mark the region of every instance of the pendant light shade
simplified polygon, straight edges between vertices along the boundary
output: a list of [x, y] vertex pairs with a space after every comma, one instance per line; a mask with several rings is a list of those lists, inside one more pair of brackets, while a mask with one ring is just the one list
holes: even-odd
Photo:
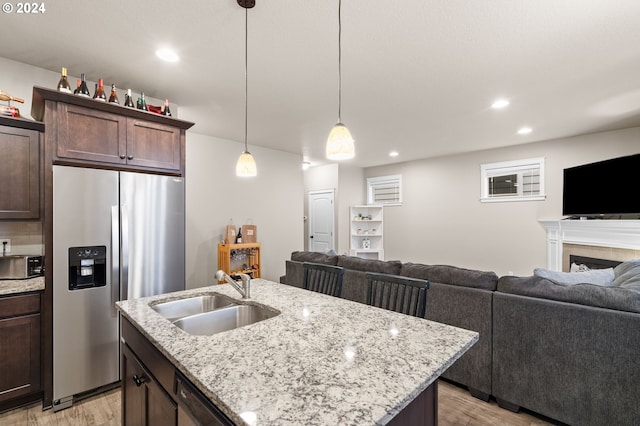
[[333, 160], [344, 160], [354, 158], [355, 152], [354, 141], [348, 128], [341, 123], [337, 123], [331, 131], [327, 140], [326, 149], [326, 158]]
[[247, 142], [248, 124], [248, 52], [248, 9], [255, 5], [255, 0], [237, 0], [238, 4], [245, 9], [245, 109], [244, 150], [238, 159], [236, 166], [236, 177], [253, 177], [257, 176], [257, 166], [255, 160], [248, 150]]
[[237, 162], [236, 167], [236, 176], [241, 177], [253, 177], [257, 175], [257, 168], [256, 163], [252, 155], [248, 151], [244, 151], [240, 156]]
[[338, 122], [331, 131], [328, 137], [326, 145], [326, 158], [332, 160], [346, 160], [354, 158], [355, 154], [355, 150], [354, 141], [348, 128], [342, 123], [341, 116], [341, 0], [339, 0], [338, 5], [338, 78], [339, 82], [338, 99]]

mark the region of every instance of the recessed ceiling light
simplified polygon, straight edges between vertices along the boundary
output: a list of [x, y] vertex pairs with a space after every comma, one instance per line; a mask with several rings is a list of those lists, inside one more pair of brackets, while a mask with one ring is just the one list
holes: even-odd
[[494, 109], [501, 109], [506, 107], [509, 105], [509, 101], [505, 99], [498, 99], [494, 101], [491, 106]]
[[391, 157], [395, 157], [399, 156], [399, 152], [395, 151], [390, 151], [388, 155]]
[[171, 49], [167, 48], [161, 48], [155, 51], [156, 55], [156, 56], [161, 59], [168, 62], [177, 62], [179, 59], [179, 57], [175, 51]]
[[310, 162], [306, 161], [305, 160], [302, 164], [302, 169], [305, 170], [309, 169], [309, 168], [311, 164]]
[[529, 134], [533, 131], [532, 130], [530, 127], [522, 127], [516, 132], [520, 135], [524, 135]]

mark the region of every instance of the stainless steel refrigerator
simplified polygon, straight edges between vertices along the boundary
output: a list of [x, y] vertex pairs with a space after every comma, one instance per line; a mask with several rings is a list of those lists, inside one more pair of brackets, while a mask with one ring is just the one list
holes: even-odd
[[53, 165], [53, 410], [57, 411], [72, 405], [74, 398], [119, 381], [119, 321], [115, 306], [117, 300], [130, 299], [183, 290], [185, 285], [185, 243], [184, 238], [185, 212], [184, 179], [177, 177]]

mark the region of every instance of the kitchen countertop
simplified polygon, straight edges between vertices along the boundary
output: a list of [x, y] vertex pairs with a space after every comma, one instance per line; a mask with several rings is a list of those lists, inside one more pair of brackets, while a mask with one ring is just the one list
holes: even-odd
[[263, 304], [281, 311], [280, 315], [248, 326], [210, 336], [195, 336], [187, 334], [151, 309], [148, 304], [217, 292], [240, 300], [238, 292], [229, 285], [218, 285], [117, 303], [119, 310], [198, 388], [235, 423], [253, 425], [386, 424], [434, 381], [478, 340], [478, 333], [260, 279], [251, 281], [251, 303]]
[[45, 290], [45, 280], [43, 276], [33, 277], [35, 278], [16, 280], [0, 280], [0, 296], [4, 296], [9, 295], [26, 292]]

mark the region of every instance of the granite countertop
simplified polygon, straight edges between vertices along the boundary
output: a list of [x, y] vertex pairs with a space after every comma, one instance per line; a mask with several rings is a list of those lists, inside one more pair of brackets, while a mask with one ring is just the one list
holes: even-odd
[[32, 291], [40, 291], [45, 289], [45, 280], [43, 276], [33, 278], [17, 280], [0, 280], [0, 296], [3, 296]]
[[240, 300], [240, 295], [228, 284], [201, 288], [117, 303], [119, 310], [188, 378], [236, 424], [267, 425], [386, 424], [425, 389], [478, 340], [478, 333], [260, 279], [251, 281], [251, 303], [263, 304], [281, 311], [280, 315], [248, 326], [210, 336], [189, 335], [152, 310], [149, 306], [162, 301], [218, 292]]

